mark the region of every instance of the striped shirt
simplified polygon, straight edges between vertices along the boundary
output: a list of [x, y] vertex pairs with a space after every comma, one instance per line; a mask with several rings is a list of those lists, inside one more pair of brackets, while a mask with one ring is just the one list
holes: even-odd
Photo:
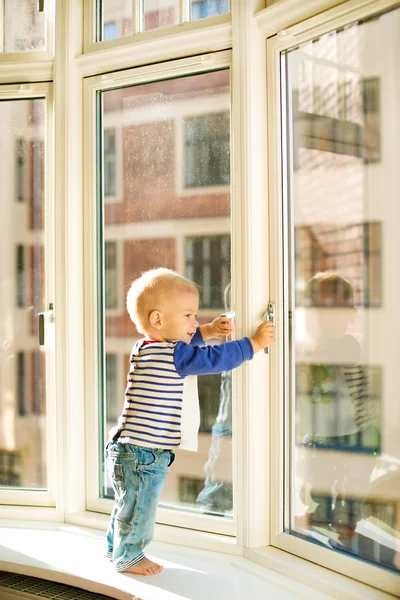
[[118, 423], [121, 432], [118, 441], [151, 448], [168, 449], [183, 448], [196, 451], [199, 422], [199, 412], [197, 386], [189, 385], [194, 379], [189, 375], [212, 374], [230, 370], [251, 359], [254, 353], [250, 340], [247, 338], [214, 346], [201, 346], [204, 342], [198, 329], [190, 344], [179, 341], [172, 341], [145, 343], [143, 339], [138, 341], [132, 350], [123, 410]]

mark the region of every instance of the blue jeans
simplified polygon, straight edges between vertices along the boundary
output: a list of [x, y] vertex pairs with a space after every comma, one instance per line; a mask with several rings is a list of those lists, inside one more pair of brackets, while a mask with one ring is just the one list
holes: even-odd
[[126, 571], [144, 558], [143, 549], [149, 544], [153, 537], [157, 505], [168, 473], [168, 468], [176, 457], [172, 451], [142, 447], [110, 441], [106, 446], [106, 467], [114, 489], [115, 501], [107, 533], [107, 557], [112, 558], [118, 572]]

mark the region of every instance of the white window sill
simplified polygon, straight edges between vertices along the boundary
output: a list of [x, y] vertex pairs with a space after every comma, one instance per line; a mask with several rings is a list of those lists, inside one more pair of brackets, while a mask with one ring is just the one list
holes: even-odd
[[177, 600], [242, 600], [247, 597], [255, 600], [269, 598], [276, 600], [328, 600], [332, 597], [298, 583], [287, 577], [240, 557], [157, 542], [151, 543], [148, 555], [164, 565], [164, 572], [151, 578], [116, 573], [112, 565], [104, 556], [104, 532], [67, 525], [37, 525], [21, 523], [18, 527], [4, 527], [0, 529], [0, 570], [29, 575], [75, 586], [122, 600]]
[[161, 574], [151, 577], [142, 577], [116, 573], [111, 563], [104, 557], [105, 533], [96, 529], [61, 523], [8, 522], [0, 522], [0, 570], [37, 577], [70, 585], [121, 600], [213, 600], [264, 600], [270, 598], [278, 600], [388, 600], [394, 597], [275, 548], [269, 547], [263, 550], [244, 550], [250, 560], [230, 553], [238, 550], [223, 542], [216, 542], [210, 534], [205, 534], [201, 544], [206, 548], [206, 541], [220, 551], [215, 552], [188, 547], [191, 532], [187, 532], [187, 537], [171, 535], [178, 528], [161, 528], [169, 531], [174, 544], [154, 542], [150, 545], [148, 555], [165, 567]]

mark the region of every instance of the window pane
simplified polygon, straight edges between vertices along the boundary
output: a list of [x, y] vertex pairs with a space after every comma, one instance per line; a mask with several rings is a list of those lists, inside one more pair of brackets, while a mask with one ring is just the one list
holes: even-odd
[[38, 11], [37, 0], [3, 0], [4, 20], [4, 48], [1, 49], [6, 52], [33, 51], [44, 50], [46, 46], [45, 33], [45, 27], [46, 23], [45, 16], [45, 11], [41, 12]]
[[[400, 298], [400, 279], [394, 257], [398, 254], [399, 191], [398, 164], [392, 158], [400, 152], [398, 107], [400, 92], [389, 87], [399, 71], [400, 13], [398, 9], [371, 20], [354, 24], [301, 45], [283, 56], [286, 78], [283, 89], [290, 122], [285, 124], [291, 135], [284, 157], [289, 175], [288, 206], [294, 206], [289, 218], [292, 283], [290, 292], [293, 319], [286, 318], [291, 328], [291, 409], [295, 426], [291, 457], [290, 514], [285, 518], [289, 532], [334, 550], [345, 552], [394, 570], [399, 570], [400, 496], [400, 405], [397, 398], [399, 328], [396, 308]], [[384, 49], [379, 42], [387, 39]]]
[[143, 24], [142, 28], [144, 31], [158, 29], [179, 23], [179, 0], [143, 0]]
[[230, 12], [230, 4], [229, 0], [191, 0], [191, 20], [196, 20], [208, 17], [211, 17], [219, 15], [226, 14]]
[[97, 0], [97, 16], [98, 32], [97, 41], [110, 40], [127, 36], [132, 34], [132, 0]]
[[[102, 92], [102, 109], [99, 115], [103, 131], [109, 130], [111, 124], [121, 132], [121, 152], [116, 154], [116, 185], [123, 192], [114, 203], [107, 202], [104, 190], [99, 209], [103, 219], [103, 229], [98, 237], [108, 239], [107, 232], [112, 229], [113, 240], [121, 249], [121, 264], [117, 263], [109, 241], [102, 246], [104, 280], [99, 287], [104, 292], [98, 299], [103, 312], [112, 290], [118, 290], [118, 297], [125, 298], [130, 282], [144, 270], [161, 266], [172, 268], [193, 279], [201, 289], [201, 323], [209, 322], [223, 311], [230, 309], [230, 185], [200, 186], [196, 189], [186, 189], [186, 139], [185, 124], [198, 115], [201, 106], [201, 126], [192, 128], [190, 144], [198, 158], [208, 151], [205, 135], [213, 127], [217, 108], [218, 114], [217, 136], [211, 137], [212, 156], [218, 165], [224, 164], [224, 174], [229, 184], [229, 168], [226, 164], [230, 135], [229, 111], [230, 99], [230, 79], [228, 70], [213, 72], [127, 87]], [[216, 376], [199, 377], [198, 383], [201, 417], [198, 453], [178, 450], [176, 459], [170, 470], [162, 500], [164, 504], [200, 510], [232, 517], [232, 398], [230, 372]], [[100, 412], [104, 415], [101, 433], [105, 441], [109, 428], [115, 425], [123, 407], [125, 386], [132, 346], [141, 336], [137, 333], [125, 309], [119, 314], [105, 312], [103, 337], [101, 341], [104, 384], [104, 402]], [[210, 165], [203, 159], [197, 171], [198, 180], [209, 182]], [[110, 496], [111, 490], [103, 471], [100, 486], [103, 496]], [[219, 223], [220, 233], [212, 236], [204, 235], [215, 220]], [[103, 151], [103, 170], [107, 163], [108, 146]], [[192, 235], [185, 237], [181, 235], [188, 227]], [[121, 364], [121, 373], [115, 374], [116, 364]]]
[[[39, 312], [44, 311], [44, 267], [43, 236], [45, 101], [41, 99], [36, 100], [0, 101], [0, 179], [2, 183], [2, 200], [0, 210], [3, 233], [0, 237], [0, 304], [2, 317], [0, 327], [0, 487], [10, 487], [42, 489], [47, 487], [45, 355], [43, 350], [39, 349], [37, 325]], [[20, 151], [14, 152], [9, 149], [24, 147], [22, 163]]]

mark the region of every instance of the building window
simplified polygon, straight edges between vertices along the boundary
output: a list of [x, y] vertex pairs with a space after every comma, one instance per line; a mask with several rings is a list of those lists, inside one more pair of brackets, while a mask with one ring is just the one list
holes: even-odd
[[229, 0], [192, 0], [191, 15], [191, 20], [196, 20], [200, 19], [229, 13], [230, 9], [229, 4]]
[[200, 408], [200, 432], [207, 433], [211, 432], [212, 426], [215, 424], [218, 413], [220, 401], [221, 375], [203, 375], [198, 377], [198, 388]]
[[179, 479], [179, 499], [182, 503], [195, 504], [198, 496], [204, 487], [204, 479], [185, 477], [181, 476]]
[[17, 303], [17, 307], [21, 308], [25, 306], [25, 298], [26, 294], [25, 283], [25, 250], [23, 245], [17, 245], [16, 250], [16, 287]]
[[[296, 444], [310, 447], [336, 451], [348, 451], [378, 455], [381, 450], [381, 397], [382, 377], [381, 368], [359, 365], [308, 364], [296, 363]], [[351, 418], [354, 424], [353, 431], [346, 433], [346, 423]]]
[[355, 78], [354, 74], [335, 72], [332, 65], [330, 75], [323, 81], [322, 67], [305, 59], [300, 66], [300, 72], [311, 70], [314, 75], [314, 83], [310, 84], [309, 89], [293, 90], [293, 107], [295, 118], [295, 140], [296, 148], [294, 154], [295, 169], [304, 166], [304, 161], [310, 159], [300, 149], [316, 150], [361, 158], [367, 163], [380, 161], [380, 79], [376, 77], [363, 79]]
[[230, 120], [228, 110], [224, 112], [187, 117], [184, 121], [185, 159], [185, 188], [196, 188], [229, 185], [230, 181]]
[[18, 466], [20, 462], [20, 455], [19, 451], [15, 450], [9, 450], [2, 448], [4, 449], [0, 449], [0, 486], [19, 487], [21, 486], [20, 476], [18, 472]]
[[[296, 268], [296, 306], [320, 306], [318, 287], [313, 285], [312, 294], [307, 296], [307, 284], [315, 273], [330, 271], [340, 271], [341, 276], [352, 284], [352, 305], [356, 307], [378, 307], [382, 305], [382, 259], [381, 255], [382, 239], [381, 222], [369, 222], [340, 225], [333, 224], [329, 222], [323, 223], [319, 222], [310, 226], [299, 226], [295, 228]], [[343, 306], [342, 290], [338, 289], [335, 295], [335, 306]]]
[[106, 309], [116, 309], [118, 306], [118, 280], [117, 257], [117, 242], [105, 242], [105, 305]]
[[187, 277], [196, 282], [200, 289], [200, 306], [203, 308], [210, 308], [223, 309], [224, 303], [223, 295], [225, 290], [230, 282], [230, 235], [220, 235], [222, 236], [198, 237], [185, 238], [185, 272]]
[[19, 202], [23, 202], [25, 198], [24, 190], [25, 182], [25, 171], [26, 151], [26, 147], [25, 140], [19, 136], [16, 141], [16, 200]]
[[112, 40], [116, 38], [117, 36], [117, 25], [115, 21], [109, 21], [104, 23], [103, 30], [103, 40]]
[[106, 379], [105, 384], [106, 396], [105, 400], [106, 404], [106, 417], [107, 427], [115, 424], [118, 418], [121, 405], [121, 400], [118, 395], [117, 364], [117, 354], [105, 353], [106, 362], [105, 369]]
[[116, 150], [116, 129], [105, 129], [104, 132], [104, 195], [105, 199], [116, 196], [117, 175], [116, 170], [117, 165]]
[[25, 390], [25, 354], [22, 352], [17, 352], [17, 391], [18, 413], [20, 417], [26, 415]]

